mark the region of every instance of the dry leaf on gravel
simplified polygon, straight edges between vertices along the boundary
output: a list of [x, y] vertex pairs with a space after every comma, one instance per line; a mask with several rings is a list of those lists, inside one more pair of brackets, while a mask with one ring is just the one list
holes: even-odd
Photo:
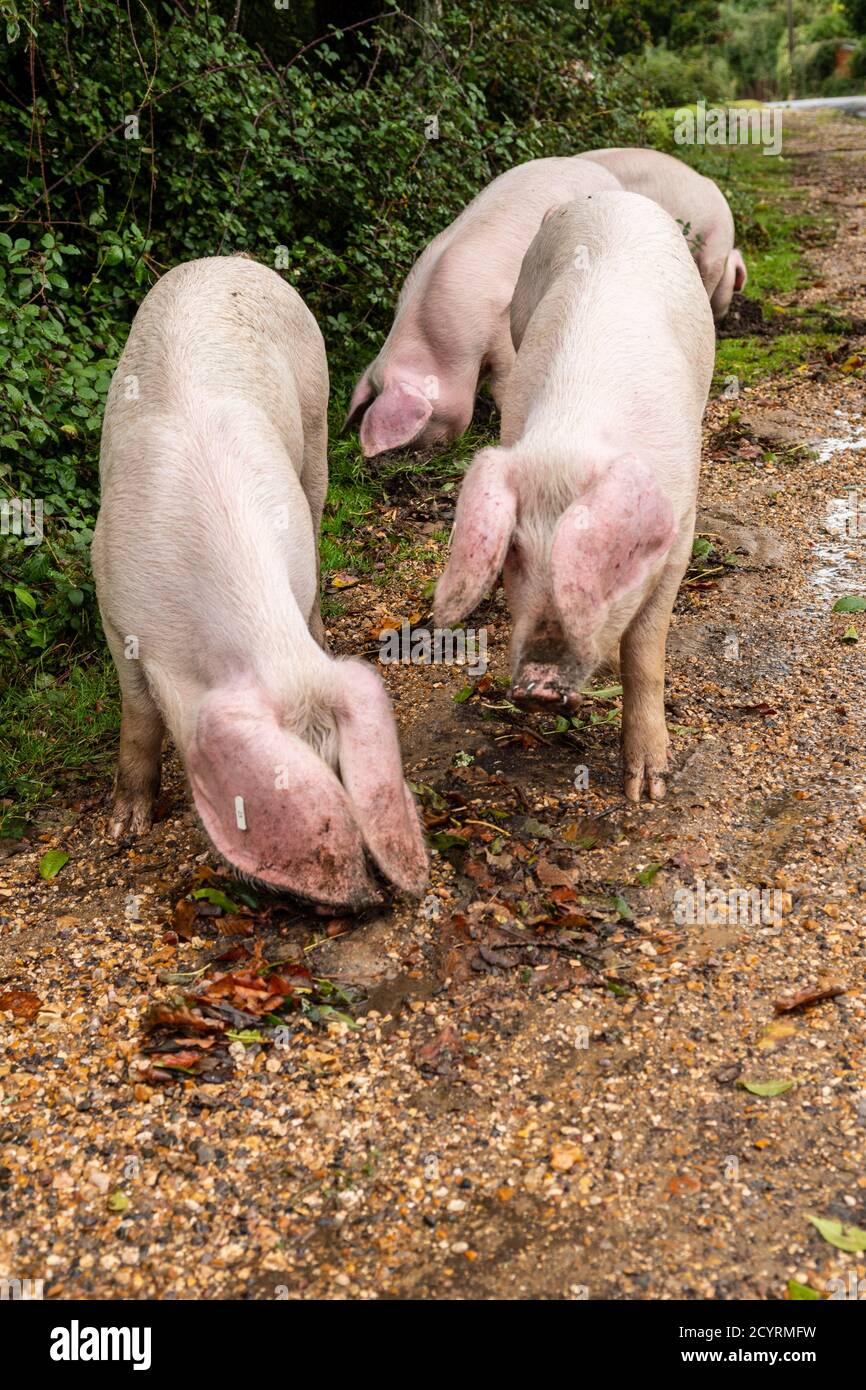
[[773, 1007], [777, 1015], [786, 1014], [847, 993], [846, 987], [839, 985], [830, 985], [823, 987], [807, 988], [791, 996], [775, 1001]]
[[[141, 1051], [151, 1064], [143, 1076], [150, 1081], [170, 1081], [177, 1070], [216, 1080], [232, 1068], [229, 1043], [237, 1040], [237, 1029], [244, 1034], [240, 1042], [263, 1046], [275, 1040], [277, 1028], [285, 1025], [287, 1013], [302, 1008], [315, 1022], [337, 1017], [355, 1026], [353, 1019], [341, 1014], [328, 1002], [335, 989], [328, 981], [316, 980], [302, 961], [265, 962], [262, 943], [258, 940], [253, 947], [235, 946], [210, 963], [207, 973], [198, 980], [195, 989], [153, 1006], [145, 1016], [142, 1027], [146, 1037]], [[238, 969], [223, 968], [237, 963]]]
[[535, 874], [540, 883], [547, 887], [561, 887], [572, 888], [579, 873], [575, 870], [566, 870], [543, 859], [539, 859], [535, 867]]
[[441, 1075], [450, 1073], [458, 1061], [462, 1059], [464, 1052], [464, 1044], [458, 1033], [450, 1025], [446, 1025], [434, 1038], [419, 1047], [414, 1054], [416, 1064], [423, 1069], [433, 1071]]
[[42, 1008], [42, 1001], [35, 993], [18, 989], [11, 989], [0, 993], [0, 1012], [11, 1012], [14, 1017], [26, 1021], [30, 1021], [36, 1017]]

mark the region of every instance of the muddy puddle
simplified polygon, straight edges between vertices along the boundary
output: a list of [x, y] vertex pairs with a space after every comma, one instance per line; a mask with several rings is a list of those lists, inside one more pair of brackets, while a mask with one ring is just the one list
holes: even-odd
[[[830, 610], [840, 597], [860, 595], [866, 587], [866, 488], [858, 484], [859, 459], [852, 460], [852, 484], [825, 501], [819, 536], [813, 546], [813, 564], [809, 579], [821, 610]], [[815, 441], [812, 446], [819, 464], [826, 464], [839, 457], [866, 449], [866, 426], [859, 415], [851, 419], [837, 411], [838, 425], [832, 434]]]

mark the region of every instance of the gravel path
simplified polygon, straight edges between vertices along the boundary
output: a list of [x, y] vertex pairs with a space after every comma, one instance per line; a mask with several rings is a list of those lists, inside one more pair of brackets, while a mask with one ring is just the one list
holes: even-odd
[[[424, 907], [398, 902], [356, 924], [275, 908], [226, 914], [187, 896], [213, 866], [173, 768], [160, 822], [147, 840], [116, 847], [103, 840], [104, 798], [55, 807], [43, 841], [0, 864], [0, 1276], [45, 1279], [47, 1296], [198, 1298], [782, 1298], [791, 1279], [826, 1293], [829, 1279], [866, 1278], [866, 1256], [827, 1244], [806, 1214], [866, 1227], [866, 748], [863, 691], [866, 618], [829, 611], [839, 596], [866, 592], [866, 488], [859, 539], [831, 526], [841, 499], [862, 473], [866, 436], [861, 337], [832, 359], [812, 361], [708, 409], [700, 527], [715, 549], [682, 592], [670, 641], [669, 707], [675, 772], [664, 804], [631, 810], [618, 791], [616, 703], [596, 701], [599, 719], [572, 740], [504, 709], [495, 680], [455, 703], [471, 682], [460, 668], [387, 667], [408, 765], [440, 847]], [[241, 968], [254, 938], [269, 962], [299, 959], [354, 1000], [314, 984], [314, 1006], [254, 1038], [220, 1036], [171, 1081], [160, 1080], [159, 1053], [145, 1055], [144, 1019], [154, 1004], [195, 985], [189, 973], [222, 956], [197, 982]], [[787, 303], [821, 301], [866, 317], [866, 126], [800, 115], [786, 120], [786, 154], [794, 156], [798, 203], [833, 202], [838, 240], [811, 253], [816, 285]], [[334, 644], [348, 651], [386, 622], [426, 612], [425, 587], [440, 566], [448, 502], [421, 489], [382, 507], [382, 542], [431, 537], [382, 590], [365, 583], [344, 591]], [[492, 675], [505, 671], [506, 614], [498, 597], [486, 609]], [[699, 893], [727, 895], [702, 925], [681, 920]], [[54, 881], [42, 882], [36, 864], [51, 846], [71, 855]], [[729, 902], [730, 891], [756, 889], [763, 902]], [[793, 1083], [762, 1097], [742, 1084]]]

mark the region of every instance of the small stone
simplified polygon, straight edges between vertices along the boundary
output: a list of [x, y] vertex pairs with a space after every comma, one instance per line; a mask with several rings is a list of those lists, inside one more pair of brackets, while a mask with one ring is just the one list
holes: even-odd
[[577, 1146], [571, 1143], [566, 1142], [552, 1146], [550, 1165], [554, 1170], [563, 1172], [568, 1171], [578, 1163], [583, 1161], [584, 1157], [582, 1150]]
[[87, 1182], [103, 1195], [107, 1193], [111, 1184], [108, 1174], [97, 1168], [93, 1167], [87, 1170], [86, 1177]]
[[231, 1266], [239, 1263], [244, 1257], [245, 1251], [243, 1246], [237, 1242], [226, 1244], [219, 1252], [219, 1259], [224, 1266]]

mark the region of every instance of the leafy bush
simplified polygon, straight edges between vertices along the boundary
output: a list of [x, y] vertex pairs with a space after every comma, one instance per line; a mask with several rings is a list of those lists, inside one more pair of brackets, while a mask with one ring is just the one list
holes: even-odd
[[827, 40], [849, 38], [851, 31], [851, 23], [839, 6], [834, 5], [832, 9], [825, 13], [817, 15], [806, 25], [803, 35], [804, 40], [809, 43]]
[[862, 79], [852, 76], [834, 76], [824, 79], [820, 86], [820, 95], [830, 97], [835, 96], [856, 95], [862, 93]]
[[765, 100], [775, 97], [778, 91], [775, 78], [776, 60], [779, 43], [786, 29], [784, 6], [766, 6], [763, 0], [725, 0], [720, 9], [720, 26], [724, 39], [724, 51], [734, 76], [737, 96]]
[[801, 95], [817, 91], [823, 81], [833, 76], [835, 70], [838, 41], [835, 37], [800, 46], [795, 50], [793, 64], [793, 78], [796, 91]]
[[719, 7], [716, 0], [693, 0], [689, 5], [672, 5], [669, 0], [609, 0], [605, 7], [607, 28], [620, 52], [639, 51], [648, 45], [666, 44], [672, 50], [696, 47], [705, 43], [716, 27]]
[[0, 403], [0, 495], [42, 501], [45, 540], [28, 546], [28, 536], [0, 535], [0, 667], [7, 682], [36, 660], [48, 670], [64, 670], [73, 646], [86, 650], [97, 630], [87, 551], [97, 504], [98, 436], [106, 388], [135, 309], [155, 276], [180, 260], [243, 249], [284, 271], [314, 310], [325, 335], [337, 398], [386, 332], [398, 286], [421, 247], [494, 175], [520, 160], [638, 139], [636, 97], [627, 90], [592, 14], [554, 3], [517, 7], [486, 0], [450, 0], [414, 10], [442, 17], [424, 31], [410, 12], [372, 23], [362, 6], [345, 34], [316, 35], [313, 16], [321, 9], [353, 13], [347, 5], [251, 9], [247, 36], [234, 28], [235, 4], [196, 6], [194, 17], [173, 3], [21, 6], [2, 0], [7, 42], [0, 74], [5, 138], [0, 155], [4, 266], [0, 274], [0, 366], [8, 384]]
[[843, 0], [843, 8], [850, 21], [850, 27], [856, 35], [866, 34], [866, 0]]
[[730, 69], [724, 57], [699, 48], [675, 51], [662, 44], [646, 49], [633, 66], [634, 74], [646, 84], [656, 101], [664, 106], [682, 106], [703, 100], [709, 103], [723, 101], [733, 94], [734, 84]]
[[[103, 259], [110, 258], [114, 269], [104, 266], [102, 280], [92, 280], [87, 296], [73, 279], [83, 258], [81, 248], [58, 233], [44, 232], [37, 240], [0, 234], [6, 266], [0, 266], [0, 367], [6, 382], [0, 413], [0, 479], [6, 495], [25, 500], [30, 528], [7, 506], [0, 551], [3, 579], [0, 643], [16, 660], [5, 662], [7, 675], [17, 662], [33, 663], [61, 641], [92, 634], [93, 585], [89, 575], [89, 549], [95, 517], [97, 488], [96, 460], [103, 401], [123, 338], [123, 321], [117, 326], [116, 300], [126, 301], [130, 290], [121, 285], [121, 265], [135, 284], [146, 277], [140, 232], [133, 222], [122, 237], [107, 231], [97, 238]], [[36, 533], [36, 508], [40, 513], [41, 544]]]

